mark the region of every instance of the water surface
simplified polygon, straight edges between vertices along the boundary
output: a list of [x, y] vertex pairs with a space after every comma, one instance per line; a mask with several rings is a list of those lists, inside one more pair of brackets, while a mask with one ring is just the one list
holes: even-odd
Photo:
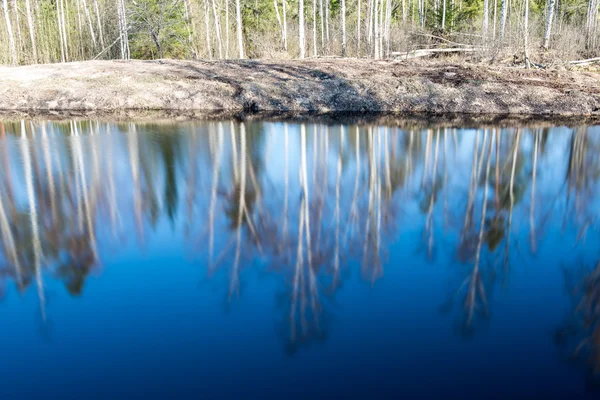
[[599, 127], [471, 128], [231, 121], [139, 124], [86, 121], [46, 122], [25, 120], [0, 122], [0, 352], [1, 356], [0, 393], [1, 398], [107, 398], [122, 397], [259, 398], [367, 396], [422, 398], [596, 398], [600, 371], [600, 248], [598, 240]]

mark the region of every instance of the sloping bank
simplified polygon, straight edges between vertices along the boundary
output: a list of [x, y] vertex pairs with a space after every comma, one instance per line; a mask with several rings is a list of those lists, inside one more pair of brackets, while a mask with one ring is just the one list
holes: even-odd
[[96, 61], [17, 67], [0, 67], [0, 110], [37, 112], [87, 110], [96, 111], [149, 110], [260, 112], [269, 111], [321, 112], [340, 111], [422, 113], [518, 114], [567, 116], [572, 115], [597, 115], [600, 111], [600, 76], [590, 73], [563, 71], [527, 71], [522, 69], [476, 65], [447, 65], [435, 62], [415, 63], [343, 59], [298, 61], [178, 61], [172, 60], [150, 61]]

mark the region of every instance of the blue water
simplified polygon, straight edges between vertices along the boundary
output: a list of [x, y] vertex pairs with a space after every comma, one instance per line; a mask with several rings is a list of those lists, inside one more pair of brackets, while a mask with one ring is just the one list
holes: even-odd
[[600, 359], [600, 315], [592, 310], [600, 301], [598, 226], [600, 162], [600, 127], [459, 128], [455, 127], [223, 121], [141, 123], [0, 121], [0, 398], [301, 398], [318, 397], [493, 398], [598, 398]]

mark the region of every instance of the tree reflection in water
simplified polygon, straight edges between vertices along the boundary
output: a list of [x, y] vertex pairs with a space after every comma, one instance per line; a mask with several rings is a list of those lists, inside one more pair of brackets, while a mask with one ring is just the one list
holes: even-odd
[[[3, 286], [12, 280], [22, 292], [34, 284], [44, 317], [45, 313], [44, 279], [60, 278], [71, 295], [82, 295], [87, 277], [100, 268], [102, 257], [108, 246], [117, 247], [124, 238], [135, 236], [142, 247], [164, 217], [170, 221], [173, 230], [183, 230], [190, 249], [210, 276], [224, 274], [229, 278], [223, 296], [230, 301], [243, 301], [245, 269], [257, 259], [264, 260], [267, 272], [280, 278], [286, 289], [283, 333], [291, 351], [327, 337], [331, 301], [356, 269], [366, 284], [375, 286], [390, 265], [389, 246], [405, 238], [404, 232], [417, 222], [420, 234], [415, 246], [429, 262], [445, 256], [457, 278], [448, 301], [463, 329], [470, 334], [494, 307], [490, 297], [498, 278], [506, 285], [512, 269], [519, 266], [525, 256], [533, 257], [543, 245], [545, 226], [560, 218], [563, 229], [577, 228], [575, 247], [583, 243], [596, 224], [592, 205], [600, 172], [598, 141], [583, 128], [571, 129], [564, 185], [558, 184], [559, 193], [564, 193], [564, 215], [557, 215], [558, 194], [548, 200], [548, 182], [540, 166], [549, 161], [548, 143], [561, 138], [546, 129], [484, 129], [462, 132], [450, 127], [297, 124], [235, 121], [180, 124], [112, 124], [84, 121], [62, 123], [9, 121], [0, 123], [0, 200], [1, 270]], [[600, 367], [600, 329], [597, 321], [600, 271], [589, 272], [573, 292], [580, 299], [573, 312], [582, 342], [570, 349]]]

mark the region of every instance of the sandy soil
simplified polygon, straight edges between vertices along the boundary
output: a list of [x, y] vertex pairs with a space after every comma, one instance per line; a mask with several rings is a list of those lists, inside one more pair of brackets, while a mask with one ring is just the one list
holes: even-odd
[[550, 115], [559, 116], [600, 114], [600, 75], [590, 72], [546, 71], [464, 64], [443, 64], [435, 61], [401, 62], [343, 59], [298, 61], [179, 61], [171, 60], [149, 61], [95, 61], [19, 67], [0, 67], [0, 110], [38, 112], [54, 110], [71, 111], [121, 111], [125, 110], [222, 111], [253, 113], [265, 112], [348, 111], [356, 112], [445, 113]]

